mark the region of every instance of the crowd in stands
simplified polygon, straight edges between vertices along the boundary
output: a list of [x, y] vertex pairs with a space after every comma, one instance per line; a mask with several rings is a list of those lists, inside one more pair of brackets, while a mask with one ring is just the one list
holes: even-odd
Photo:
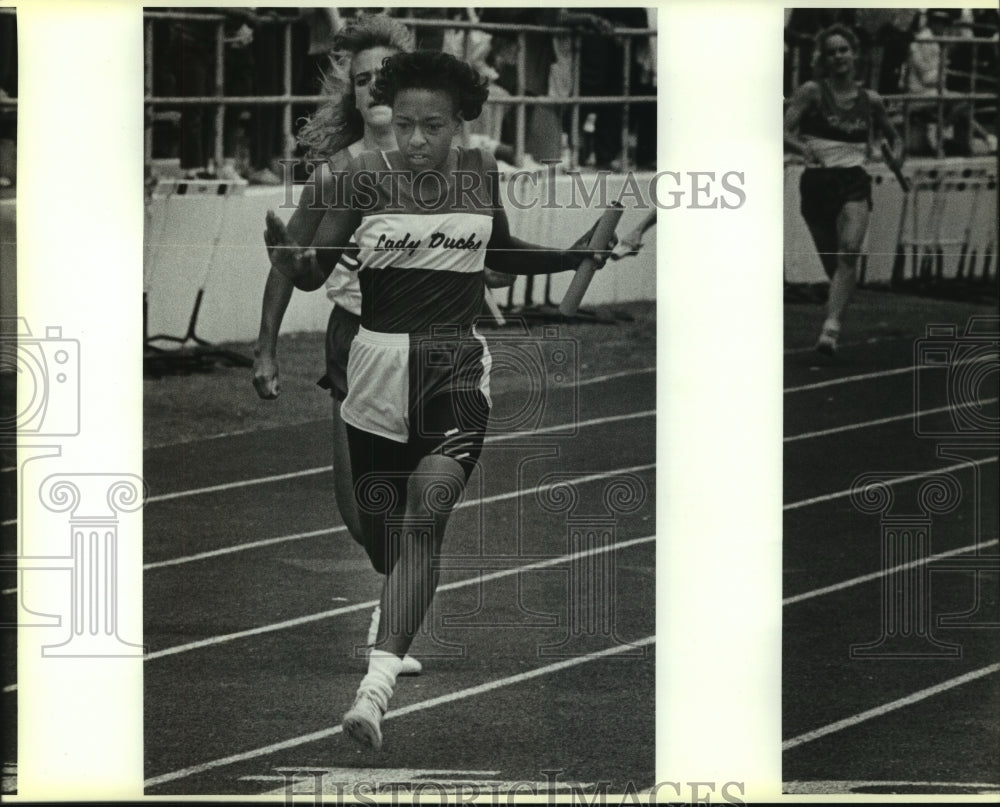
[[[285, 28], [291, 29], [291, 95], [316, 97], [321, 91], [321, 75], [331, 57], [333, 35], [356, 14], [380, 12], [417, 20], [451, 20], [467, 23], [565, 26], [579, 35], [579, 92], [581, 96], [623, 95], [625, 38], [614, 34], [615, 29], [655, 29], [655, 10], [631, 7], [565, 9], [496, 7], [470, 8], [200, 8], [196, 11], [224, 15], [224, 96], [281, 96], [285, 90]], [[277, 161], [294, 149], [294, 135], [300, 120], [312, 110], [313, 104], [292, 105], [291, 131], [287, 131], [281, 104], [226, 105], [223, 123], [223, 163], [214, 165], [216, 110], [214, 105], [157, 105], [152, 109], [153, 159], [177, 159], [186, 177], [244, 178], [255, 184], [278, 184], [282, 173]], [[153, 18], [153, 97], [216, 97], [216, 24], [199, 19]], [[656, 166], [655, 103], [636, 103], [629, 106], [628, 135], [623, 144], [623, 107], [619, 104], [582, 104], [579, 113], [579, 164], [614, 170], [626, 164], [643, 168]], [[445, 50], [470, 61], [490, 82], [490, 98], [498, 102], [517, 94], [517, 33], [430, 27], [416, 27], [417, 47]], [[526, 32], [524, 95], [560, 99], [573, 95], [572, 36], [564, 33]], [[523, 165], [533, 166], [544, 160], [566, 160], [572, 117], [570, 105], [526, 105]], [[514, 104], [491, 104], [472, 128], [474, 145], [491, 148], [500, 161], [515, 162], [516, 117]], [[630, 38], [629, 94], [656, 95], [655, 38], [645, 35]], [[150, 10], [192, 13], [190, 7]]]
[[[785, 11], [785, 55], [784, 88], [787, 99], [795, 88], [811, 78], [815, 34], [833, 23], [844, 23], [855, 33], [862, 49], [857, 78], [862, 85], [890, 98], [894, 95], [927, 96], [928, 101], [911, 98], [906, 102], [905, 122], [900, 111], [899, 123], [908, 134], [906, 153], [911, 156], [967, 156], [997, 152], [997, 101], [970, 103], [954, 98], [939, 108], [937, 98], [972, 92], [997, 95], [998, 68], [998, 11], [994, 8], [962, 9], [864, 8], [798, 8]], [[975, 47], [961, 42], [940, 43], [936, 38], [993, 40]]]

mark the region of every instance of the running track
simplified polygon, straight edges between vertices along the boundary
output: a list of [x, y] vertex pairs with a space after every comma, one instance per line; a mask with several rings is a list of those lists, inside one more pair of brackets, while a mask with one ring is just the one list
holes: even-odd
[[[964, 398], [950, 398], [940, 368], [914, 368], [915, 336], [855, 341], [834, 361], [822, 360], [807, 348], [815, 334], [790, 331], [785, 364], [783, 714], [783, 775], [785, 793], [997, 794], [1000, 790], [1000, 600], [998, 596], [997, 433], [974, 440], [976, 447], [941, 448], [962, 441], [946, 436], [963, 412], [997, 424], [998, 379], [996, 342], [989, 357], [956, 370], [978, 380], [964, 388]], [[882, 558], [882, 516], [855, 508], [849, 494], [857, 477], [874, 472], [884, 475], [894, 496], [890, 516], [919, 513], [918, 492], [935, 474], [948, 473], [957, 483], [962, 498], [952, 511], [931, 516], [929, 552]], [[883, 591], [897, 603], [923, 603], [928, 623], [887, 621], [882, 604]], [[884, 635], [897, 642], [891, 649], [920, 657], [851, 657], [851, 646], [873, 643]], [[923, 571], [930, 586], [920, 597], [903, 594], [897, 583], [918, 581]], [[977, 573], [968, 569], [977, 556], [990, 572]], [[890, 604], [889, 614], [904, 615]]]
[[[331, 500], [323, 422], [149, 450], [145, 470], [153, 494], [146, 510], [147, 789], [150, 794], [280, 792], [293, 770], [332, 784], [440, 781], [502, 788], [505, 782], [543, 780], [545, 770], [560, 770], [559, 782], [653, 784], [653, 715], [634, 711], [635, 698], [653, 697], [652, 653], [653, 621], [654, 375], [636, 373], [628, 400], [600, 394], [600, 383], [582, 385], [576, 415], [569, 401], [553, 399], [553, 423], [577, 422], [576, 438], [538, 435], [529, 440], [493, 438], [449, 533], [436, 633], [419, 638], [414, 650], [425, 659], [425, 675], [402, 681], [386, 724], [386, 750], [377, 758], [358, 752], [340, 737], [338, 723], [363, 666], [350, 653], [365, 629], [378, 582], [339, 524]], [[996, 496], [972, 507], [971, 490], [994, 491], [998, 483], [995, 445], [970, 458], [938, 456], [938, 440], [914, 437], [913, 337], [845, 346], [840, 362], [819, 363], [803, 337], [786, 350], [783, 705], [785, 790], [791, 793], [996, 793], [1000, 744], [995, 718], [1000, 702], [996, 573], [981, 574], [977, 597], [973, 573], [953, 568], [961, 559], [997, 553]], [[878, 516], [857, 511], [848, 494], [859, 473], [893, 472], [896, 501], [909, 506], [927, 475], [949, 469], [966, 497], [952, 512], [933, 518], [932, 638], [961, 648], [955, 658], [851, 659], [850, 646], [874, 641], [882, 631], [881, 595], [887, 580]], [[566, 634], [570, 546], [564, 516], [542, 510], [531, 490], [553, 472], [571, 472], [583, 503], [590, 503], [614, 474], [639, 478], [649, 498], [616, 519], [615, 546], [590, 546], [590, 558], [614, 559], [613, 635], [587, 637], [575, 656], [541, 658], [537, 648]], [[919, 408], [928, 411], [925, 429], [941, 430], [951, 417], [941, 389], [923, 385]], [[995, 418], [996, 373], [977, 394]], [[957, 627], [940, 619], [971, 610], [980, 627]], [[4, 666], [5, 698], [12, 698], [13, 664]]]

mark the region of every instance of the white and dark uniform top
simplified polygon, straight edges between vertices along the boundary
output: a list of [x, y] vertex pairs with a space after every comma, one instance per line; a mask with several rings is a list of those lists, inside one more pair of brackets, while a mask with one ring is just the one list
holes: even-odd
[[[347, 370], [350, 347], [359, 329], [361, 306], [361, 293], [357, 273], [359, 266], [357, 258], [357, 245], [352, 237], [333, 270], [325, 282], [326, 294], [333, 305], [328, 321], [325, 343], [325, 374], [316, 382], [321, 388], [329, 390], [333, 398], [342, 402], [347, 396]], [[363, 142], [359, 140], [338, 152], [328, 160], [332, 172], [343, 172], [348, 168], [351, 159], [364, 151]]]
[[[348, 428], [355, 479], [367, 472], [409, 472], [424, 455], [437, 453], [456, 459], [468, 476], [477, 461], [488, 422], [490, 356], [484, 339], [475, 331], [474, 322], [483, 310], [485, 253], [492, 234], [494, 209], [498, 202], [494, 163], [484, 151], [453, 148], [444, 174], [427, 172], [414, 183], [398, 152], [362, 154], [351, 166], [352, 206], [362, 214], [354, 235], [362, 300], [360, 329], [351, 347], [348, 368], [348, 393], [340, 412]], [[462, 173], [461, 192], [457, 192], [456, 172]]]
[[[357, 273], [358, 265], [353, 237], [351, 242], [325, 282], [326, 294], [331, 303], [357, 316], [361, 314], [361, 293]], [[328, 161], [332, 172], [345, 171], [351, 159], [364, 152], [363, 141], [359, 140], [341, 150]]]
[[799, 137], [809, 145], [823, 164], [822, 168], [807, 168], [803, 173], [800, 185], [801, 211], [806, 221], [827, 224], [838, 215], [844, 204], [849, 201], [866, 201], [871, 208], [871, 179], [862, 166], [867, 159], [872, 121], [872, 103], [867, 91], [860, 87], [851, 105], [839, 106], [827, 80], [821, 79], [816, 82], [819, 92], [818, 102], [803, 113], [799, 126]]

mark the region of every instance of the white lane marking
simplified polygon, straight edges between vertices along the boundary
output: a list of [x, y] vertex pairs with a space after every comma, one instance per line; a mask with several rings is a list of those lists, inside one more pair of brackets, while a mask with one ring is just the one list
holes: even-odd
[[[268, 429], [260, 429], [254, 428], [242, 429], [216, 434], [189, 438], [165, 443], [161, 443], [145, 446], [144, 450], [160, 449], [176, 445], [182, 445], [194, 442], [213, 440], [227, 437], [244, 435], [256, 432], [263, 432], [279, 428], [294, 427], [310, 424], [328, 422], [328, 419], [321, 420], [311, 419]], [[578, 387], [601, 383], [619, 378], [656, 372], [657, 367], [648, 367], [631, 370], [627, 370], [601, 376], [579, 380], [576, 385]], [[500, 395], [509, 394], [503, 391]]]
[[871, 788], [885, 789], [888, 796], [892, 788], [920, 788], [929, 793], [939, 793], [955, 790], [977, 791], [973, 793], [958, 793], [954, 795], [995, 795], [1000, 793], [1000, 783], [907, 781], [859, 781], [816, 780], [812, 781], [793, 781], [782, 784], [782, 795], [808, 795], [851, 794], [872, 796]]
[[[206, 647], [211, 647], [237, 640], [293, 628], [357, 611], [368, 610], [379, 604], [379, 600], [370, 600], [279, 622], [209, 638], [148, 653], [143, 659], [150, 661]], [[484, 583], [521, 573], [563, 564], [584, 557], [628, 548], [656, 540], [654, 535], [619, 542], [611, 545], [555, 557], [471, 577], [440, 585], [436, 591], [447, 591]]]
[[782, 602], [783, 606], [789, 605], [845, 589], [881, 578], [902, 570], [912, 568], [938, 560], [973, 551], [998, 544], [1000, 540], [995, 539], [935, 554], [924, 559], [910, 562], [879, 571], [857, 577], [828, 586], [785, 598]]
[[[500, 688], [517, 684], [585, 663], [632, 651], [636, 648], [647, 646], [655, 642], [655, 636], [647, 636], [629, 645], [620, 645], [586, 655], [571, 658], [515, 675], [495, 680], [416, 703], [387, 712], [382, 720], [390, 720], [483, 694]], [[148, 788], [206, 772], [210, 770], [250, 760], [331, 737], [343, 732], [339, 725], [276, 743], [153, 777], [143, 783]]]
[[[189, 496], [223, 491], [246, 486], [256, 485], [330, 472], [331, 466], [326, 465], [299, 471], [193, 489], [179, 491], [147, 497], [146, 504]], [[561, 424], [549, 427], [545, 427], [526, 433], [509, 433], [487, 436], [484, 442], [488, 444], [517, 439], [527, 439], [535, 435], [565, 430], [574, 424]], [[602, 417], [579, 422], [577, 428], [589, 427], [627, 420], [655, 416], [657, 410], [646, 410], [641, 412]]]
[[878, 378], [887, 377], [913, 372], [914, 368], [913, 366], [906, 367], [889, 370], [831, 379], [824, 381], [792, 387], [784, 388], [785, 394], [815, 389]]
[[657, 367], [648, 367], [639, 369], [626, 370], [578, 381], [577, 386], [585, 386], [598, 383], [602, 383], [614, 379], [636, 375], [651, 373], [656, 373]]
[[[276, 537], [208, 551], [188, 556], [145, 564], [143, 569], [148, 570], [187, 563], [291, 541], [346, 532], [346, 526], [330, 528]], [[454, 509], [460, 509], [507, 500], [538, 491], [536, 487], [462, 501]], [[579, 484], [602, 479], [622, 473], [645, 471], [655, 467], [655, 462], [645, 465], [628, 467], [566, 480], [558, 484]]]
[[4, 520], [0, 522], [0, 526], [11, 526], [17, 523], [17, 519], [11, 519], [9, 520]]
[[785, 388], [783, 392], [788, 393], [816, 389], [848, 383], [909, 373], [913, 372], [918, 369], [952, 367], [972, 363], [988, 362], [996, 363], [998, 358], [991, 356], [976, 356], [971, 358], [961, 360], [948, 365], [927, 364], [923, 365], [914, 365], [852, 376], [841, 377], [799, 386]]
[[996, 663], [918, 691], [904, 697], [800, 735], [782, 743], [782, 750], [786, 751], [872, 719], [883, 716], [891, 712], [918, 702], [956, 687], [1000, 671], [1000, 663]]
[[[954, 464], [946, 467], [908, 475], [888, 480], [882, 483], [887, 486], [892, 486], [935, 475], [998, 461], [999, 456], [995, 456], [978, 460]], [[852, 493], [852, 488], [806, 499], [784, 505], [783, 510], [790, 510], [808, 506], [814, 504], [846, 497]]]
[[8, 685], [3, 687], [3, 693], [5, 694], [17, 691], [17, 684]]
[[917, 416], [926, 416], [996, 402], [1000, 400], [996, 396], [978, 401], [973, 401], [954, 406], [949, 405], [927, 410], [921, 410], [915, 413], [913, 412], [862, 422], [784, 437], [783, 442], [791, 442], [825, 436], [899, 421], [913, 418]]

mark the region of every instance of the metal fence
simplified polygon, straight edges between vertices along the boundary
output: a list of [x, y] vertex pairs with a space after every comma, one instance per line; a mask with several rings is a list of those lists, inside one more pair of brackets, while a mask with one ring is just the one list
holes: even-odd
[[[213, 157], [217, 167], [223, 164], [225, 113], [226, 106], [271, 105], [281, 107], [284, 148], [282, 158], [292, 158], [295, 147], [293, 132], [292, 106], [298, 104], [317, 104], [323, 100], [323, 95], [293, 95], [292, 30], [295, 20], [268, 21], [261, 24], [282, 26], [283, 32], [283, 92], [279, 95], [225, 96], [225, 16], [217, 13], [188, 13], [146, 10], [144, 14], [145, 74], [145, 158], [148, 166], [153, 150], [153, 123], [156, 110], [187, 105], [196, 105], [214, 110], [214, 142]], [[656, 103], [656, 95], [631, 95], [630, 68], [635, 38], [656, 36], [654, 29], [615, 28], [613, 36], [622, 40], [623, 91], [622, 95], [580, 96], [580, 57], [582, 33], [574, 28], [555, 26], [506, 24], [399, 17], [400, 21], [413, 28], [439, 28], [463, 32], [463, 53], [468, 54], [469, 32], [475, 30], [493, 34], [515, 34], [518, 42], [516, 67], [517, 85], [516, 93], [498, 100], [487, 100], [487, 105], [513, 106], [515, 117], [514, 160], [520, 166], [525, 155], [526, 110], [529, 105], [545, 105], [570, 109], [571, 120], [569, 131], [570, 168], [575, 168], [580, 162], [580, 107], [596, 105], [622, 105], [621, 136], [622, 171], [630, 168], [629, 144], [630, 110], [633, 105]], [[155, 59], [153, 24], [158, 20], [188, 21], [214, 26], [214, 90], [211, 96], [155, 96], [153, 89]], [[568, 97], [526, 95], [526, 38], [531, 32], [570, 36], [572, 44], [572, 94]]]

